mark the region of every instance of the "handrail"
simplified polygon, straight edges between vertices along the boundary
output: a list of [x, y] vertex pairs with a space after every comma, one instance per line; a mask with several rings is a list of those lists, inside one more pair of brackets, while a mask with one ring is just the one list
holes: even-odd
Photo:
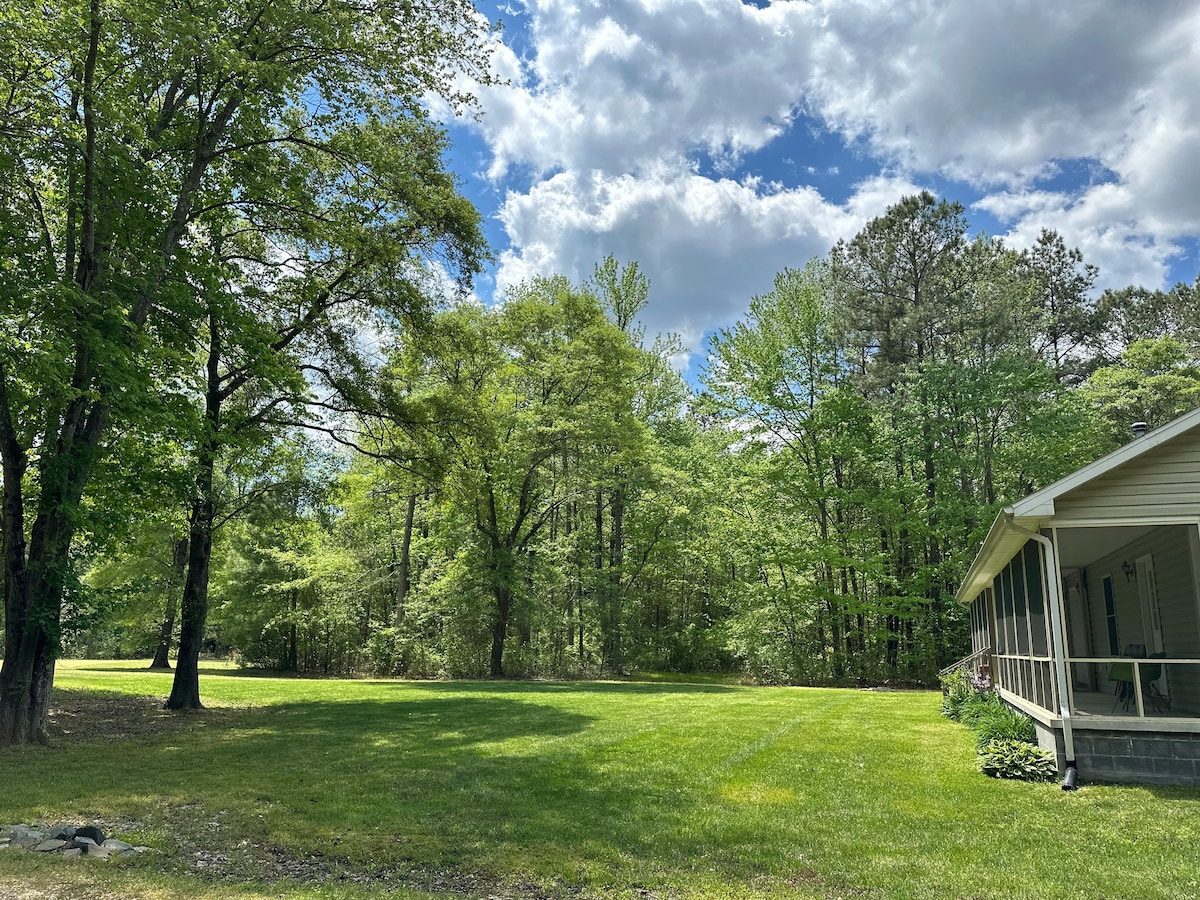
[[976, 651], [960, 660], [938, 671], [939, 678], [943, 677], [968, 666], [980, 659], [992, 653], [992, 648], [989, 647]]

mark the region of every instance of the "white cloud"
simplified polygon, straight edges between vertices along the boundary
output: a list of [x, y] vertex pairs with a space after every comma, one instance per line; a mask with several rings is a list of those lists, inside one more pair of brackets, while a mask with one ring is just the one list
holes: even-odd
[[541, 274], [557, 271], [578, 280], [589, 276], [596, 262], [611, 252], [623, 261], [636, 260], [651, 282], [651, 303], [644, 318], [651, 331], [676, 331], [695, 349], [704, 331], [733, 323], [753, 294], [769, 290], [775, 273], [825, 253], [838, 238], [851, 235], [898, 197], [918, 190], [909, 182], [881, 177], [867, 181], [844, 207], [832, 206], [812, 188], [784, 189], [755, 181], [707, 178], [679, 168], [661, 166], [639, 174], [560, 173], [534, 186], [528, 193], [510, 195], [501, 213], [514, 247], [502, 255], [498, 288]]
[[[931, 176], [955, 181], [1008, 227], [1014, 244], [1029, 243], [1043, 227], [1057, 228], [1101, 267], [1106, 284], [1163, 283], [1181, 240], [1200, 232], [1200, 40], [1200, 7], [1192, 0], [1163, 0], [1152, 9], [1113, 0], [1092, 0], [1067, 6], [1039, 2], [834, 0], [774, 3], [762, 9], [734, 0], [527, 0], [528, 57], [500, 45], [493, 64], [511, 86], [480, 91], [485, 114], [478, 126], [492, 153], [487, 175], [509, 188], [499, 215], [510, 240], [496, 277], [499, 288], [536, 273], [561, 272], [581, 279], [607, 252], [640, 263], [653, 282], [649, 325], [678, 330], [694, 342], [704, 330], [733, 321], [753, 293], [767, 289], [776, 270], [820, 254]], [[809, 185], [764, 183], [743, 173], [747, 154], [778, 152], [814, 178], [841, 178], [847, 161], [805, 152], [800, 114], [865, 154], [875, 173], [832, 200]], [[1098, 177], [1075, 177], [1089, 160]]]

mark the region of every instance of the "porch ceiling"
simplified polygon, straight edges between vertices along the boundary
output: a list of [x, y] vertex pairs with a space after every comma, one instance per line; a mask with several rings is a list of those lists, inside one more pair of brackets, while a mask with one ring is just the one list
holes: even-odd
[[1114, 553], [1124, 546], [1144, 536], [1156, 526], [1108, 526], [1106, 527], [1071, 527], [1058, 529], [1059, 564], [1062, 569], [1082, 568], [1096, 560]]

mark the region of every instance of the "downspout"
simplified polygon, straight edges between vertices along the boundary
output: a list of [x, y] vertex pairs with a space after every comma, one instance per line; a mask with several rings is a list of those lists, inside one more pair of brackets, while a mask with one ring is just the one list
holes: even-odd
[[1059, 700], [1059, 712], [1064, 731], [1065, 776], [1062, 786], [1063, 790], [1076, 790], [1077, 773], [1066, 671], [1066, 652], [1061, 611], [1061, 594], [1053, 543], [1045, 536], [1016, 525], [1011, 513], [1006, 513], [1006, 526], [1016, 532], [1038, 542], [1044, 550], [1045, 581], [1051, 616], [1052, 643]]

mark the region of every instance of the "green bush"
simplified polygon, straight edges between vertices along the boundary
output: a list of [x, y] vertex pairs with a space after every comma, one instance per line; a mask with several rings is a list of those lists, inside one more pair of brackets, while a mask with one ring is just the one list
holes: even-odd
[[1018, 741], [1035, 744], [1037, 739], [1034, 722], [1031, 718], [997, 699], [997, 703], [982, 708], [975, 717], [971, 726], [977, 736], [979, 745], [983, 746], [993, 741], [1001, 740]]
[[981, 772], [991, 777], [1024, 780], [1038, 782], [1054, 780], [1058, 774], [1052, 753], [1025, 741], [1006, 739], [988, 741], [979, 751], [979, 764]]
[[973, 731], [977, 729], [977, 723], [982, 719], [992, 715], [1007, 707], [996, 693], [992, 691], [980, 693], [972, 693], [961, 703], [958, 712], [957, 720]]
[[944, 715], [955, 721], [961, 721], [961, 714], [963, 707], [979, 694], [971, 686], [969, 675], [966, 669], [959, 669], [942, 677], [941, 681], [943, 693], [942, 710]]
[[1032, 719], [1005, 703], [993, 689], [983, 689], [971, 679], [964, 669], [943, 678], [943, 713], [948, 717], [963, 724], [976, 734], [981, 771], [993, 777], [1041, 781], [1053, 779], [1057, 773], [1053, 755], [1035, 746], [1036, 730]]

